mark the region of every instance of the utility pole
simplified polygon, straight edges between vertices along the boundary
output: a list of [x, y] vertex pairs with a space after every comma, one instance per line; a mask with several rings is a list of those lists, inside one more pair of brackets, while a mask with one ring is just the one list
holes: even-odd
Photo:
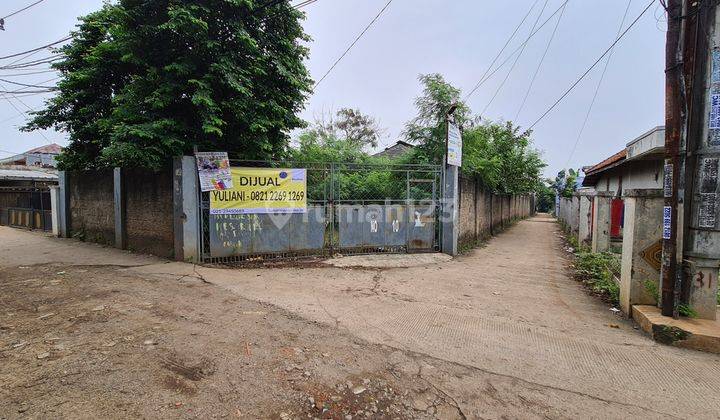
[[453, 256], [457, 255], [458, 249], [458, 240], [459, 230], [458, 215], [459, 193], [459, 169], [462, 157], [462, 137], [453, 117], [458, 106], [454, 103], [446, 112], [446, 125], [447, 129], [446, 134], [445, 151], [443, 161], [443, 194], [442, 203], [443, 211], [441, 216], [442, 228], [442, 237], [441, 244], [442, 252]]
[[661, 284], [661, 298], [662, 314], [666, 316], [677, 315], [675, 309], [675, 290], [677, 271], [677, 236], [678, 183], [680, 170], [680, 150], [681, 134], [683, 129], [682, 114], [683, 93], [682, 86], [682, 68], [680, 60], [682, 56], [681, 29], [681, 19], [684, 0], [667, 0], [668, 27], [666, 38], [666, 61], [665, 124], [666, 128], [665, 141], [664, 202], [663, 217], [663, 234]]
[[663, 315], [678, 318], [680, 304], [690, 306], [700, 318], [715, 319], [720, 261], [720, 231], [717, 224], [720, 219], [720, 184], [718, 175], [720, 164], [720, 30], [716, 29], [719, 20], [717, 0], [667, 0], [668, 26], [666, 50], [666, 120], [663, 233], [662, 290], [661, 302]]
[[677, 296], [681, 293], [683, 302], [693, 308], [700, 318], [715, 319], [717, 311], [718, 268], [720, 264], [720, 229], [718, 231], [720, 186], [718, 179], [718, 170], [720, 159], [720, 48], [720, 32], [716, 27], [719, 17], [718, 2], [713, 0], [687, 1], [683, 14], [685, 52], [683, 57], [684, 65], [687, 118], [683, 169], [680, 174], [683, 181], [680, 185], [680, 199], [685, 211], [679, 220], [679, 234], [682, 239], [683, 268], [684, 280], [680, 289], [675, 290]]

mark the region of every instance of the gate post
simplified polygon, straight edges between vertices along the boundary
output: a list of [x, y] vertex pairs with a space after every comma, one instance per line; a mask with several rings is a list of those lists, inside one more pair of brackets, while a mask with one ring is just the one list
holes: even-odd
[[50, 193], [51, 217], [52, 232], [53, 236], [60, 237], [60, 189], [59, 185], [49, 185]]
[[458, 255], [458, 236], [459, 232], [458, 219], [458, 202], [459, 188], [458, 177], [459, 169], [457, 166], [449, 165], [446, 162], [444, 181], [442, 203], [443, 207], [442, 218], [442, 252], [452, 256]]
[[69, 239], [71, 230], [70, 221], [70, 195], [69, 174], [65, 171], [58, 171], [58, 181], [60, 193], [58, 199], [58, 207], [57, 211], [58, 217], [58, 236]]
[[175, 256], [176, 261], [200, 262], [201, 251], [199, 246], [201, 233], [200, 222], [199, 184], [195, 159], [191, 156], [175, 157], [173, 164], [173, 209]]
[[115, 247], [121, 249], [127, 249], [126, 232], [126, 219], [125, 214], [126, 210], [125, 199], [125, 186], [123, 180], [123, 170], [119, 167], [115, 167], [113, 172], [114, 186], [114, 220], [115, 242]]

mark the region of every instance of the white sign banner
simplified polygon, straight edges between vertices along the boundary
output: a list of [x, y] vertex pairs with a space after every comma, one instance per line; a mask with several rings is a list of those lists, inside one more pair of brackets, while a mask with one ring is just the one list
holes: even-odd
[[459, 167], [462, 167], [462, 136], [459, 127], [454, 123], [450, 122], [448, 125], [447, 154], [447, 164]]
[[199, 178], [201, 189], [203, 192], [228, 190], [233, 188], [233, 184], [229, 160], [227, 152], [196, 152], [195, 154]]

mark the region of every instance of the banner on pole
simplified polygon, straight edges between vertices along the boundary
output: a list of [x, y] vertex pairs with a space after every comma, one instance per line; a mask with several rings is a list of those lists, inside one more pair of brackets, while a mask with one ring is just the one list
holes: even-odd
[[222, 191], [211, 191], [210, 196], [210, 214], [215, 215], [284, 213], [307, 213], [307, 194], [306, 169], [250, 168], [232, 168], [231, 171], [233, 187]]
[[447, 164], [459, 167], [462, 166], [462, 136], [459, 127], [454, 122], [449, 122], [448, 125], [447, 154]]
[[204, 192], [231, 189], [233, 186], [228, 155], [227, 152], [196, 152], [195, 154], [201, 190]]

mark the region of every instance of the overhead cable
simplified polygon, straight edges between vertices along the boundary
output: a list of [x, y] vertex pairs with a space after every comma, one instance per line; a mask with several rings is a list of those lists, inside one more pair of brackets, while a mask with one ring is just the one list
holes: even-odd
[[529, 16], [539, 0], [535, 0], [532, 4], [527, 12], [520, 21], [502, 47], [495, 56], [481, 77], [477, 84], [476, 84], [468, 95], [466, 95], [466, 99], [475, 92], [479, 86], [480, 82], [486, 77], [488, 73], [499, 58], [514, 38], [517, 33]]
[[471, 96], [501, 68], [518, 52], [529, 42], [531, 38], [541, 30], [555, 15], [559, 13], [570, 0], [565, 0], [551, 15], [528, 36], [522, 44], [521, 44], [512, 52], [498, 65], [491, 72], [487, 72], [483, 75], [475, 86], [463, 99], [465, 101]]
[[[565, 167], [569, 164], [574, 154], [584, 132], [603, 81], [613, 54], [615, 48], [613, 48], [608, 55], [590, 103], [579, 131], [577, 137], [566, 162]], [[629, 11], [632, 1], [633, 0], [628, 0], [626, 8], [616, 35], [616, 39], [620, 35]]]
[[565, 5], [559, 15], [545, 49], [538, 64], [532, 77], [529, 85], [526, 91], [520, 106], [517, 112], [513, 121], [518, 121], [519, 116], [526, 103], [526, 102], [533, 87], [540, 70], [549, 50], [552, 43], [555, 37], [556, 33], [565, 11]]
[[61, 39], [51, 43], [32, 49], [26, 51], [20, 52], [5, 56], [0, 57], [0, 60], [11, 58], [23, 55], [40, 50], [42, 50], [69, 40], [72, 39], [72, 36], [68, 36]]
[[[499, 85], [491, 98], [481, 112], [480, 115], [485, 115], [486, 112], [504, 86], [518, 62], [522, 55], [528, 43], [525, 43], [519, 53], [516, 57], [502, 82]], [[546, 8], [547, 4], [549, 0], [545, 0], [540, 12], [534, 22], [530, 31], [531, 34], [535, 29]]]
[[570, 87], [528, 128], [531, 129], [534, 127], [543, 119], [567, 96], [600, 62], [629, 31], [651, 7], [656, 1], [652, 0], [634, 20], [606, 50]]
[[389, 0], [385, 5], [355, 39], [337, 60], [333, 64], [325, 73], [315, 85], [312, 89], [316, 89], [327, 77], [335, 68], [339, 63], [350, 51], [364, 35], [375, 23], [385, 11], [389, 7], [393, 0]]
[[0, 19], [0, 20], [4, 20], [8, 18], [18, 14], [24, 11], [29, 9], [34, 6], [46, 0], [39, 0], [35, 2], [24, 7], [1, 18]]

